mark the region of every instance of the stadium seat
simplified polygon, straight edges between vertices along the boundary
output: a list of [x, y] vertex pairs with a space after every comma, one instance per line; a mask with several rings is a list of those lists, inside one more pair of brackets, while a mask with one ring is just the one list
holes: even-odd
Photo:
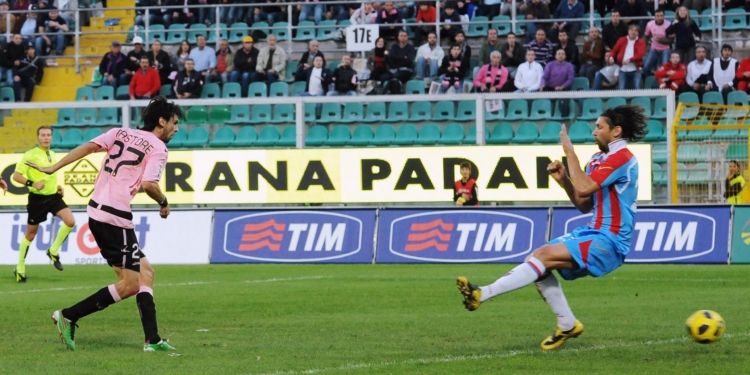
[[305, 103], [304, 106], [304, 121], [307, 122], [315, 122], [316, 120], [316, 105], [313, 103]]
[[528, 101], [521, 99], [514, 99], [509, 102], [508, 108], [506, 112], [506, 120], [510, 121], [525, 120], [529, 118], [528, 109]]
[[250, 107], [247, 105], [235, 105], [231, 107], [230, 115], [230, 119], [225, 122], [227, 124], [237, 125], [240, 124], [250, 124]]
[[[415, 35], [413, 30], [411, 26], [407, 26], [406, 25], [405, 30], [409, 39], [413, 39]], [[409, 18], [405, 20], [405, 23], [410, 24], [416, 23], [416, 18]]]
[[474, 16], [471, 20], [468, 31], [466, 35], [468, 37], [483, 37], [487, 35], [487, 32], [489, 20], [486, 16]]
[[186, 115], [188, 124], [205, 124], [207, 121], [207, 110], [205, 106], [193, 106], [188, 109]]
[[[88, 86], [77, 87], [75, 101], [88, 101], [95, 100], [94, 91], [92, 87]], [[111, 90], [111, 86], [103, 86], [105, 87], [109, 87]]]
[[709, 163], [701, 162], [692, 166], [690, 170], [686, 181], [690, 184], [707, 184], [711, 179], [711, 167]]
[[517, 131], [515, 136], [512, 141], [513, 143], [522, 144], [531, 144], [535, 142], [539, 135], [539, 131], [536, 123], [530, 122], [523, 122], [519, 127]]
[[316, 34], [315, 29], [315, 23], [311, 21], [303, 21], [298, 24], [296, 31], [296, 36], [294, 37], [294, 41], [308, 41], [314, 39]]
[[506, 122], [501, 122], [494, 127], [487, 141], [488, 144], [509, 144], [514, 137], [514, 132], [513, 128], [511, 124]]
[[748, 97], [747, 93], [740, 91], [733, 91], [728, 94], [727, 101], [726, 105], [737, 106], [748, 106]]
[[713, 9], [709, 8], [708, 9], [704, 9], [702, 13], [701, 14], [699, 30], [706, 32], [709, 31], [712, 31], [715, 19], [712, 15], [712, 10]]
[[289, 40], [289, 31], [288, 26], [289, 26], [288, 22], [274, 22], [271, 28], [270, 26], [270, 31], [277, 37], [277, 41], [285, 41]]
[[354, 146], [366, 146], [372, 142], [374, 135], [372, 128], [368, 125], [361, 125], [356, 127], [348, 144]]
[[652, 180], [653, 184], [658, 185], [663, 185], [667, 184], [667, 175], [665, 171], [661, 168], [660, 164], [654, 163], [652, 163], [652, 176], [653, 174]]
[[388, 106], [388, 115], [386, 121], [389, 122], [400, 122], [408, 120], [408, 102], [391, 102]]
[[499, 15], [494, 17], [493, 16], [491, 27], [496, 29], [498, 32], [498, 36], [505, 36], [511, 32], [511, 17], [503, 15]]
[[[591, 128], [588, 122], [582, 121], [576, 121], [570, 125], [570, 128], [568, 133], [569, 137], [573, 143], [589, 143], [594, 141]], [[557, 136], [556, 142], [559, 142], [559, 132]]]
[[459, 145], [463, 140], [465, 136], [463, 126], [459, 124], [448, 124], [445, 128], [442, 135], [438, 141], [438, 144], [445, 145]]
[[347, 123], [362, 122], [364, 117], [364, 108], [362, 102], [348, 102], [344, 104], [341, 122], [343, 123]]
[[685, 163], [677, 163], [677, 178], [678, 182], [687, 182], [689, 173], [689, 169]]
[[366, 113], [363, 121], [368, 123], [381, 122], [386, 122], [386, 106], [384, 102], [369, 102], [367, 105]]
[[97, 112], [96, 108], [81, 108], [76, 111], [76, 126], [92, 126], [96, 125], [97, 119]]
[[456, 121], [472, 121], [476, 119], [476, 101], [458, 101], [458, 107], [455, 118]]
[[656, 142], [661, 141], [663, 137], [666, 138], [662, 124], [660, 121], [651, 119], [652, 120], [648, 120], [647, 126], [648, 134], [644, 137], [643, 141], [648, 142]]
[[168, 29], [166, 39], [163, 43], [169, 45], [175, 45], [180, 43], [187, 38], [187, 32], [185, 29], [185, 24], [176, 23], [171, 25]]
[[267, 97], [268, 88], [267, 87], [265, 82], [254, 82], [249, 85], [247, 98], [261, 97]]
[[272, 114], [271, 104], [261, 104], [259, 105], [254, 105], [252, 111], [252, 115], [250, 119], [250, 124], [263, 124], [271, 122]]
[[54, 147], [52, 148], [56, 148], [58, 144], [62, 141], [62, 135], [60, 131], [56, 129], [53, 129], [52, 132], [52, 144]]
[[748, 148], [747, 144], [730, 144], [726, 152], [726, 159], [731, 160], [748, 160]]
[[199, 23], [194, 23], [189, 26], [188, 36], [187, 40], [191, 45], [195, 45], [197, 42], [197, 36], [202, 35], [207, 37], [207, 25]]
[[327, 68], [333, 72], [337, 68], [340, 63], [340, 60], [328, 60], [327, 63]]
[[[552, 117], [552, 108], [550, 100], [546, 99], [537, 99], [532, 102], [532, 105], [529, 117], [530, 120], [546, 120]], [[573, 107], [570, 111], [572, 112]]]
[[182, 129], [184, 130], [179, 130], [172, 138], [169, 143], [169, 148], [175, 148], [182, 147], [184, 141], [188, 139], [188, 133], [186, 129]]
[[209, 147], [215, 148], [226, 147], [230, 147], [235, 139], [235, 134], [233, 128], [229, 126], [225, 126], [219, 128], [215, 134], [213, 139], [208, 143]]
[[597, 120], [604, 107], [603, 99], [599, 98], [587, 98], [583, 100], [581, 115], [577, 117], [580, 120]]
[[275, 82], [271, 84], [270, 90], [269, 97], [288, 97], [289, 95], [289, 88], [287, 83], [285, 82]]
[[404, 95], [421, 95], [425, 94], [425, 86], [424, 81], [420, 80], [408, 80], [405, 86], [405, 90]]
[[278, 141], [280, 137], [280, 132], [276, 126], [271, 125], [269, 126], [265, 126], [261, 131], [256, 142], [255, 143], [257, 146], [268, 147], [274, 146]]
[[418, 131], [416, 127], [412, 124], [404, 124], [398, 128], [396, 133], [396, 137], [391, 144], [398, 145], [411, 145], [415, 143], [418, 138]]
[[121, 85], [117, 87], [116, 92], [116, 97], [118, 96], [125, 95], [129, 95], [129, 86], [127, 85]]
[[337, 31], [337, 24], [336, 20], [323, 20], [319, 23], [318, 27], [316, 34], [317, 34], [316, 39], [320, 41], [324, 41], [334, 39], [331, 35]]
[[348, 143], [351, 137], [351, 134], [348, 126], [344, 125], [336, 125], [331, 131], [328, 140], [326, 141], [326, 145], [339, 147], [344, 146]]
[[232, 147], [249, 147], [254, 145], [257, 140], [258, 136], [257, 131], [253, 126], [245, 126], [239, 129], [236, 139], [232, 143]]
[[487, 112], [487, 109], [486, 104], [484, 107], [485, 115], [485, 121], [488, 121], [501, 120], [505, 118], [505, 103], [502, 99], [501, 101], [503, 104], [501, 109], [496, 111], [491, 112]]
[[745, 9], [741, 8], [735, 8], [733, 9], [728, 9], [725, 18], [725, 23], [722, 30], [748, 30], [747, 16], [745, 13]]
[[221, 91], [218, 83], [205, 83], [202, 89], [200, 99], [219, 99], [221, 96]]
[[695, 162], [700, 159], [701, 150], [700, 145], [696, 144], [682, 144], [678, 143], [677, 154], [677, 161], [682, 163], [683, 162]]
[[298, 61], [294, 60], [287, 62], [286, 68], [285, 71], [285, 81], [290, 83], [295, 81], [294, 80], [294, 74], [297, 70], [299, 63]]
[[72, 108], [62, 108], [58, 110], [57, 122], [52, 126], [59, 127], [63, 127], [76, 126], [76, 110]]
[[[254, 31], [257, 31], [261, 33], [266, 35], [270, 34], [269, 26], [268, 22], [254, 22], [251, 27], [249, 31], [249, 35], [253, 35]], [[264, 38], [255, 38], [255, 43], [258, 43], [259, 41], [263, 41], [266, 39]]]
[[542, 143], [560, 143], [560, 135], [562, 124], [559, 122], [551, 121], [544, 124], [541, 133], [537, 139], [537, 142]]
[[219, 23], [218, 26], [219, 31], [217, 39], [216, 25], [212, 25], [206, 30], [207, 36], [207, 44], [212, 45], [221, 40], [227, 39], [228, 35], [227, 30], [227, 25], [224, 23]]
[[86, 143], [103, 134], [103, 133], [100, 129], [94, 128], [89, 128], [83, 135], [81, 143]]
[[275, 124], [288, 123], [295, 123], [295, 108], [294, 104], [278, 104], [274, 106], [274, 113], [273, 117], [270, 122]]
[[95, 125], [98, 126], [116, 126], [120, 125], [118, 113], [118, 108], [100, 108], [98, 118]]
[[569, 112], [567, 116], [563, 116], [561, 110], [561, 105], [562, 101], [567, 99], [561, 100], [554, 100], [555, 110], [553, 116], [546, 118], [558, 121], [571, 121], [575, 117], [576, 111], [576, 101], [572, 99], [568, 100], [569, 102], [568, 106]]
[[386, 146], [391, 144], [395, 140], [396, 136], [396, 132], [393, 126], [388, 124], [382, 124], [378, 126], [377, 125], [374, 136], [370, 144], [377, 146]]
[[651, 99], [648, 97], [638, 97], [631, 100], [631, 104], [638, 105], [644, 108], [647, 117], [651, 117], [652, 113], [651, 106]]
[[410, 121], [414, 121], [416, 122], [423, 121], [427, 121], [432, 119], [432, 112], [431, 103], [429, 102], [419, 101], [421, 102], [414, 102], [412, 106]]
[[[740, 129], [717, 129], [711, 136], [712, 139], [735, 139], [740, 137]], [[729, 118], [725, 118], [720, 121], [717, 125], [734, 125], [738, 123], [737, 119]], [[744, 138], [746, 139], [746, 133]]]
[[293, 96], [297, 96], [305, 91], [307, 84], [307, 83], [303, 81], [304, 82], [294, 82], [292, 85], [292, 91], [291, 95]]
[[326, 127], [318, 125], [314, 125], [316, 126], [311, 127], [306, 136], [305, 142], [306, 146], [321, 146], [327, 141], [328, 137], [328, 131]]
[[170, 84], [165, 84], [160, 87], [159, 96], [167, 97], [171, 97], [173, 94], [173, 86]]
[[76, 147], [82, 144], [83, 134], [79, 129], [68, 129], [64, 134], [61, 141], [57, 145], [57, 147], [65, 149], [71, 149]]
[[608, 99], [606, 105], [605, 109], [607, 109], [612, 108], [628, 104], [627, 103], [625, 98], [620, 97], [614, 97], [616, 98], [612, 98]]
[[136, 108], [132, 108], [131, 116], [131, 120], [130, 121], [131, 125], [141, 125], [143, 124], [142, 113], [145, 108], [143, 107], [138, 107]]
[[662, 143], [658, 144], [654, 144], [652, 147], [652, 161], [655, 163], [665, 163], [668, 161], [669, 155], [667, 151], [667, 145]]
[[193, 148], [203, 148], [207, 143], [209, 139], [209, 133], [207, 129], [200, 126], [195, 126], [189, 134], [188, 139], [183, 142], [182, 147]]
[[276, 144], [276, 146], [285, 147], [294, 147], [296, 144], [296, 126], [288, 126], [283, 130], [279, 139]]
[[237, 44], [242, 43], [242, 39], [248, 34], [248, 25], [243, 22], [237, 22], [239, 23], [234, 23], [230, 25], [230, 29], [232, 30], [228, 30], [229, 37], [228, 42], [231, 44]]
[[666, 101], [666, 97], [657, 97], [654, 106], [652, 116], [651, 114], [652, 119], [665, 120], [666, 118], [667, 110]]
[[658, 89], [659, 85], [658, 81], [655, 76], [651, 75], [645, 78], [644, 89]]
[[[703, 129], [699, 130], [690, 130], [688, 134], [683, 138], [678, 133], [678, 139], [685, 139], [689, 140], [702, 141], [712, 136], [713, 130], [707, 129]], [[692, 122], [692, 125], [699, 125], [697, 126], [706, 125], [712, 125], [710, 121], [704, 117], [702, 117]]]
[[209, 124], [217, 124], [224, 125], [231, 117], [230, 108], [226, 105], [218, 105], [212, 107], [209, 112]]
[[224, 84], [222, 90], [222, 98], [229, 99], [234, 99], [241, 98], [241, 87], [240, 83], [236, 82], [229, 82]]
[[574, 83], [571, 89], [572, 91], [576, 91], [589, 90], [591, 86], [590, 85], [588, 78], [584, 77], [577, 77], [574, 79]]
[[[465, 145], [475, 145], [477, 141], [476, 136], [476, 125], [472, 125], [469, 130], [468, 135], [464, 138], [463, 143]], [[484, 127], [485, 139], [485, 143], [489, 143], [488, 142], [490, 135], [489, 127], [486, 124]]]
[[450, 101], [440, 101], [436, 103], [435, 109], [435, 113], [433, 119], [433, 120], [438, 121], [455, 121], [455, 109], [454, 102]]
[[415, 140], [415, 144], [422, 145], [435, 145], [441, 137], [441, 133], [439, 127], [435, 124], [426, 124], [420, 132], [419, 137]]
[[342, 107], [340, 103], [323, 103], [320, 117], [317, 121], [320, 123], [336, 123], [341, 121], [341, 115]]
[[712, 91], [708, 91], [703, 94], [702, 101], [703, 104], [712, 104], [725, 105], [724, 100], [722, 95], [720, 92]]
[[[680, 94], [678, 98], [678, 102], [685, 104], [686, 103], [698, 104], [699, 102], [698, 95], [693, 92], [685, 92]], [[699, 109], [696, 105], [691, 107], [684, 107], [682, 112], [681, 119], [686, 120], [692, 119], [698, 115]]]

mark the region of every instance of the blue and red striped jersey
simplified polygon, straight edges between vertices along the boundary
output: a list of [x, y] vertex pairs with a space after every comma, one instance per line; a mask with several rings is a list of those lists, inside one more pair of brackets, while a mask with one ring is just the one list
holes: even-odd
[[618, 251], [626, 256], [629, 251], [632, 237], [637, 206], [638, 180], [638, 162], [636, 157], [627, 149], [625, 140], [620, 139], [609, 144], [609, 152], [605, 154], [601, 152], [594, 154], [586, 167], [586, 173], [602, 188], [593, 193], [593, 216], [588, 228], [598, 230], [610, 234], [615, 238], [618, 245]]

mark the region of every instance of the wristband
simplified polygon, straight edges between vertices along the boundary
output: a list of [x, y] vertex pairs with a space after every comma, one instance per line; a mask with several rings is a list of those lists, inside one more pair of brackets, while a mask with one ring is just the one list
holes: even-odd
[[31, 186], [35, 183], [33, 181], [29, 180], [27, 180], [25, 184], [26, 186], [31, 187], [33, 187]]
[[164, 196], [164, 199], [159, 203], [160, 207], [164, 207], [168, 206], [168, 203], [167, 198], [168, 197]]

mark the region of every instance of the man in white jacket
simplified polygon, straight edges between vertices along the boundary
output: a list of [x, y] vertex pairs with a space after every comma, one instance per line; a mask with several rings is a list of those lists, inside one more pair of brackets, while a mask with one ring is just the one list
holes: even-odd
[[696, 47], [696, 59], [689, 63], [687, 69], [686, 82], [690, 90], [696, 93], [701, 97], [705, 91], [709, 91], [713, 90], [713, 78], [711, 73], [712, 62], [706, 58], [706, 49], [703, 45]]
[[543, 74], [543, 69], [541, 65], [535, 61], [536, 56], [534, 50], [528, 49], [526, 53], [526, 62], [519, 65], [515, 75], [514, 83], [517, 89], [514, 93], [525, 93], [538, 91], [540, 87]]
[[417, 51], [415, 63], [415, 71], [416, 79], [419, 80], [426, 78], [425, 73], [425, 68], [429, 66], [429, 82], [437, 78], [438, 70], [444, 56], [444, 51], [437, 43], [437, 36], [435, 32], [429, 32], [428, 37], [428, 42], [419, 47]]

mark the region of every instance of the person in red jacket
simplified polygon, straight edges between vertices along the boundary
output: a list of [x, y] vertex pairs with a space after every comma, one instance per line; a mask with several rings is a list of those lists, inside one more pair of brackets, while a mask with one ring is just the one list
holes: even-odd
[[736, 72], [737, 90], [743, 92], [750, 93], [750, 58], [745, 58], [740, 62], [738, 70]]
[[435, 32], [435, 25], [432, 24], [436, 22], [437, 16], [436, 8], [427, 2], [420, 2], [416, 17], [416, 22], [430, 24], [430, 25], [420, 25], [415, 28], [415, 36], [414, 45], [416, 46], [421, 45], [421, 41], [431, 32]]
[[670, 56], [670, 61], [661, 66], [654, 74], [655, 78], [658, 80], [660, 89], [670, 89], [677, 92], [681, 92], [683, 90], [686, 83], [686, 77], [687, 69], [685, 65], [680, 62], [680, 54], [676, 52], [672, 52]]
[[143, 56], [140, 61], [140, 70], [134, 73], [129, 86], [129, 100], [142, 99], [149, 99], [157, 96], [161, 88], [161, 84], [159, 74], [157, 70], [151, 67], [147, 57]]
[[619, 90], [625, 90], [628, 82], [632, 82], [632, 89], [641, 89], [641, 79], [643, 60], [646, 50], [646, 44], [644, 40], [639, 38], [640, 30], [638, 25], [634, 24], [629, 26], [628, 31], [628, 35], [620, 38], [610, 52], [612, 60], [620, 66], [619, 77]]
[[479, 206], [477, 186], [475, 180], [470, 177], [472, 170], [471, 163], [465, 161], [460, 164], [460, 171], [462, 178], [454, 183], [454, 195], [453, 199], [455, 202], [456, 206]]

